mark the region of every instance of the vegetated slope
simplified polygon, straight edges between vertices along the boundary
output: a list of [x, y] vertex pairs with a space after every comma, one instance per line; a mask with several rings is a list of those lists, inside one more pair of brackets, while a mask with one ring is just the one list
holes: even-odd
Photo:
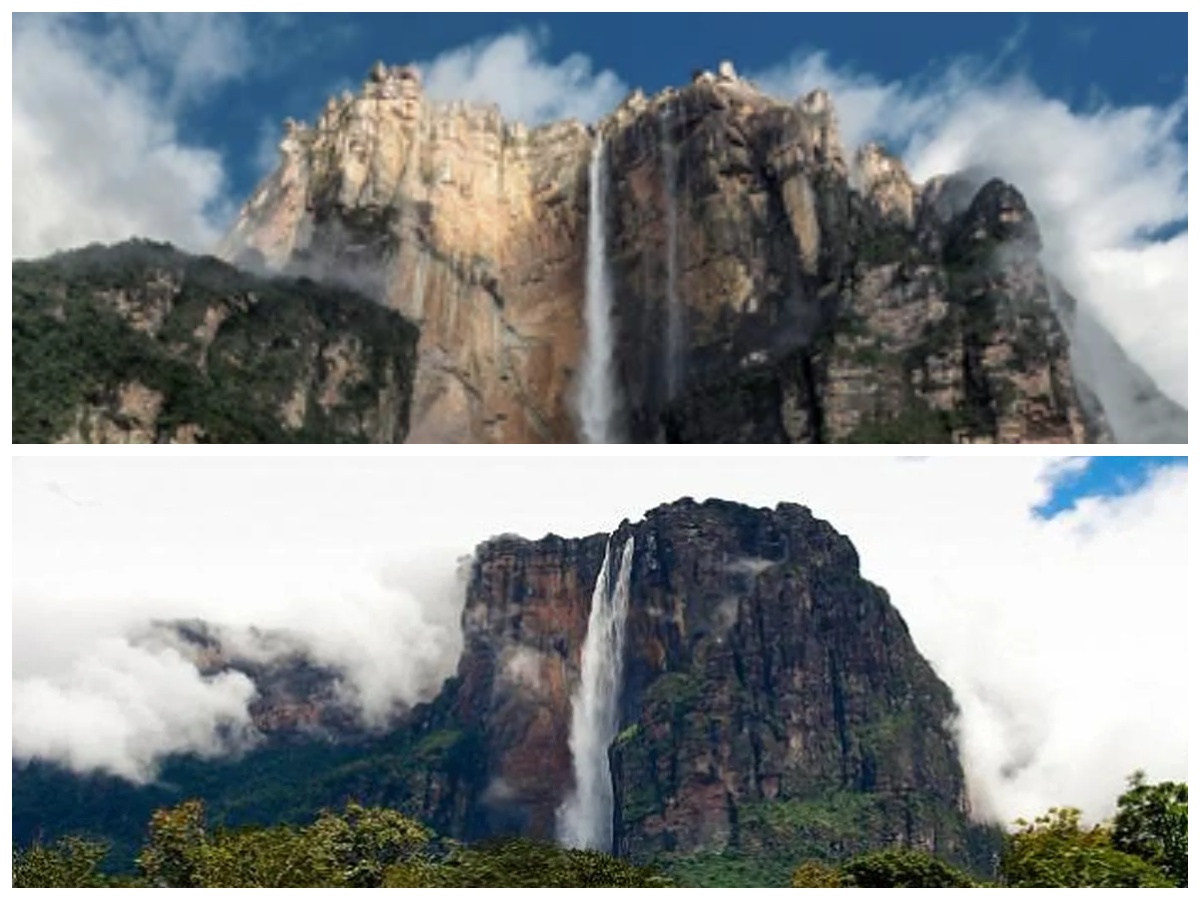
[[401, 441], [406, 436], [417, 330], [398, 314], [352, 292], [304, 280], [268, 279], [244, 273], [215, 258], [187, 256], [168, 245], [134, 241], [106, 248], [98, 246], [13, 265], [13, 440], [19, 442], [176, 442]]

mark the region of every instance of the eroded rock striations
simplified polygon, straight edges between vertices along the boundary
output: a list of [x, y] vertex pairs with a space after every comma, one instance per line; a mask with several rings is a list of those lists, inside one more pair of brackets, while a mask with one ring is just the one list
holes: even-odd
[[847, 441], [1076, 442], [1111, 438], [1100, 403], [1082, 402], [1049, 282], [1039, 263], [1037, 221], [1013, 186], [956, 176], [915, 185], [899, 161], [875, 145], [847, 156], [829, 97], [819, 90], [788, 104], [765, 95], [727, 66], [649, 99], [636, 91], [593, 130], [571, 121], [533, 129], [504, 121], [496, 108], [430, 101], [414, 68], [376, 66], [360, 92], [331, 100], [313, 126], [288, 123], [279, 167], [255, 192], [221, 250], [233, 261], [350, 280], [419, 324], [421, 333], [410, 440], [571, 441], [582, 435], [576, 401], [583, 346], [590, 156], [601, 135], [609, 174], [604, 227], [614, 302], [617, 433], [634, 441]]
[[437, 702], [437, 729], [472, 744], [482, 767], [455, 806], [462, 818], [441, 819], [442, 828], [471, 839], [510, 831], [553, 839], [556, 811], [573, 788], [568, 734], [593, 586], [607, 543], [634, 540], [619, 734], [610, 751], [614, 793], [614, 850], [622, 855], [664, 863], [683, 873], [726, 871], [751, 858], [759, 868], [754, 884], [779, 880], [799, 858], [834, 857], [882, 846], [916, 846], [968, 863], [976, 852], [961, 769], [949, 724], [956, 711], [950, 692], [915, 648], [904, 623], [882, 590], [862, 579], [852, 543], [803, 507], [784, 503], [770, 511], [723, 502], [685, 500], [650, 511], [642, 522], [581, 540], [498, 538], [479, 547], [464, 614], [465, 647], [459, 670]]
[[159, 243], [131, 242], [109, 248], [96, 246], [34, 262], [16, 262], [13, 267], [13, 439], [18, 442], [173, 443], [404, 441], [414, 372], [416, 329], [398, 314], [348, 290], [307, 281], [259, 278], [214, 258], [189, 256]]

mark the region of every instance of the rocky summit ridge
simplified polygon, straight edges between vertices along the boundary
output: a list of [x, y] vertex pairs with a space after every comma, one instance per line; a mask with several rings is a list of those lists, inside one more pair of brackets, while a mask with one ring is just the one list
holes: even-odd
[[900, 161], [875, 144], [847, 154], [830, 97], [818, 89], [790, 104], [768, 96], [726, 64], [649, 98], [636, 90], [593, 128], [571, 120], [533, 128], [505, 120], [496, 107], [428, 99], [416, 68], [377, 65], [359, 92], [331, 98], [314, 124], [287, 123], [279, 167], [256, 190], [220, 251], [232, 261], [348, 280], [417, 323], [421, 329], [410, 432], [413, 441], [569, 441], [579, 439], [578, 383], [584, 346], [590, 155], [601, 138], [608, 172], [604, 227], [613, 298], [616, 435], [630, 441], [834, 442], [839, 441], [1083, 442], [1111, 439], [1102, 406], [1073, 376], [1068, 336], [1056, 310], [1057, 290], [1040, 264], [1038, 223], [1017, 189], [1004, 183], [955, 174], [916, 185]]

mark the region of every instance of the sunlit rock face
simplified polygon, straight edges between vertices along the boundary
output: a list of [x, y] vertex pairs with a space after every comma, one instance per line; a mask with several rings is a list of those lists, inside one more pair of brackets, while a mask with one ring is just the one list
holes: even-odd
[[1037, 222], [1014, 187], [951, 177], [915, 185], [900, 162], [876, 145], [851, 154], [842, 146], [833, 101], [821, 90], [789, 102], [767, 96], [725, 63], [714, 73], [699, 71], [689, 85], [648, 97], [636, 91], [594, 128], [568, 121], [532, 129], [504, 120], [493, 107], [431, 101], [413, 68], [376, 66], [359, 92], [331, 99], [314, 125], [287, 124], [278, 167], [248, 201], [221, 251], [228, 259], [348, 282], [412, 319], [421, 328], [409, 441], [574, 441], [584, 438], [577, 399], [586, 333], [585, 309], [591, 153], [602, 135], [607, 179], [603, 228], [612, 302], [614, 433], [631, 441], [880, 442], [1076, 442], [1111, 438], [1100, 403], [1082, 402], [1046, 274], [1038, 262]]

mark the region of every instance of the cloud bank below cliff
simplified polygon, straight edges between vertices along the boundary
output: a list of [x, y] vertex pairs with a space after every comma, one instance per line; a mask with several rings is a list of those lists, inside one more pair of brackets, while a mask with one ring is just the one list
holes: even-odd
[[895, 460], [816, 458], [701, 459], [611, 458], [408, 459], [19, 459], [14, 466], [13, 758], [44, 757], [83, 770], [101, 769], [135, 779], [152, 778], [156, 762], [170, 752], [219, 753], [246, 739], [251, 685], [239, 676], [209, 681], [168, 648], [132, 639], [151, 618], [198, 617], [214, 622], [284, 628], [303, 637], [317, 658], [342, 670], [366, 718], [385, 716], [394, 703], [428, 697], [453, 670], [461, 647], [457, 624], [463, 592], [454, 572], [457, 555], [493, 533], [590, 535], [680, 496], [717, 497], [763, 506], [799, 501], [853, 539], [865, 576], [888, 589], [920, 648], [953, 689], [961, 707], [960, 732], [973, 799], [979, 812], [1000, 822], [1037, 814], [1053, 804], [1076, 804], [1094, 819], [1109, 814], [1126, 774], [1143, 767], [1154, 780], [1187, 776], [1187, 683], [1187, 469], [1181, 466], [1156, 468], [1121, 496], [1085, 498], [1048, 519], [1034, 513], [1072, 463], [1018, 458]]

